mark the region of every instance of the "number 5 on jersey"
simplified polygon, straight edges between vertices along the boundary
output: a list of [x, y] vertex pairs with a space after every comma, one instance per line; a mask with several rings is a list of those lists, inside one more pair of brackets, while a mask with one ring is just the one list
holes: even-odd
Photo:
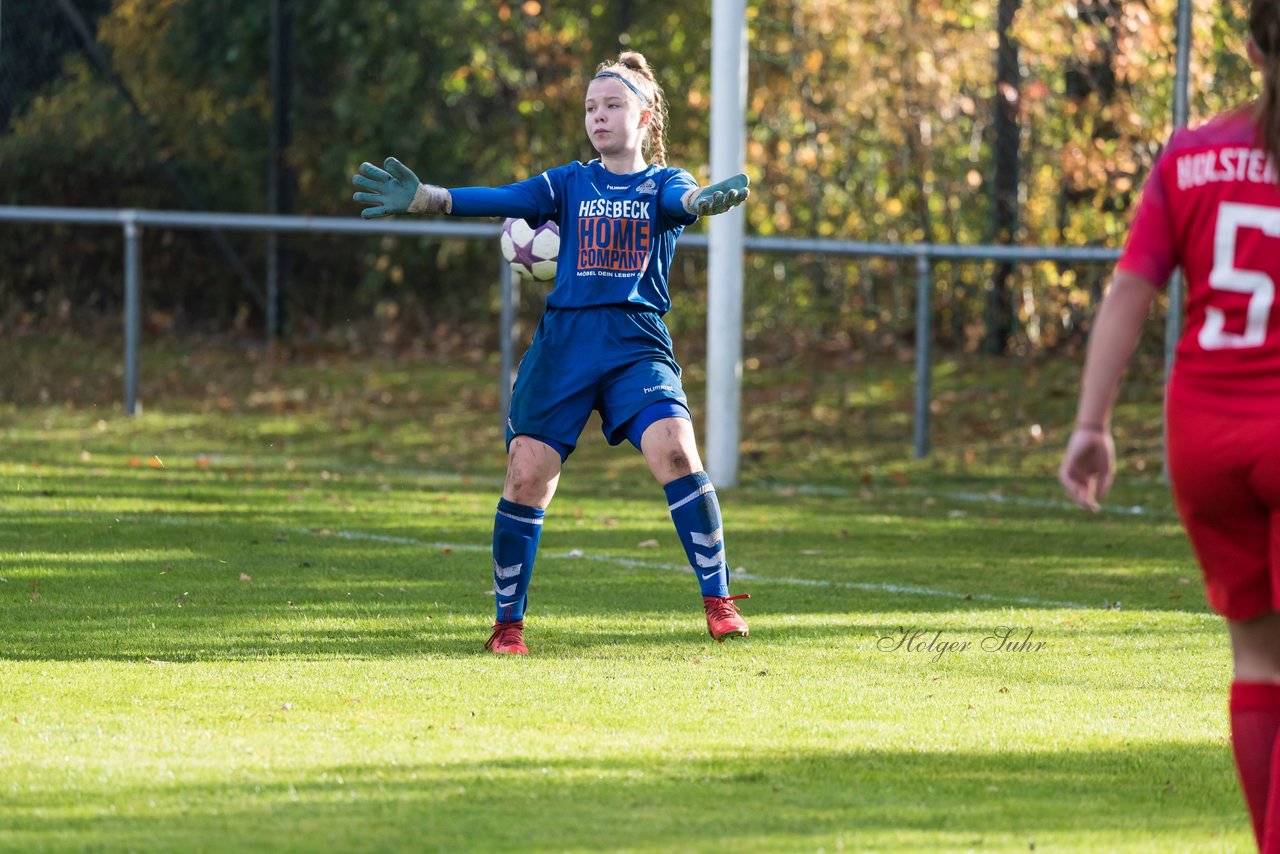
[[1214, 245], [1214, 266], [1209, 279], [1210, 288], [1249, 295], [1244, 333], [1225, 332], [1226, 314], [1221, 308], [1207, 307], [1205, 321], [1199, 335], [1199, 343], [1204, 350], [1249, 348], [1262, 345], [1265, 339], [1271, 310], [1275, 296], [1275, 281], [1264, 271], [1236, 268], [1237, 237], [1241, 228], [1259, 229], [1269, 237], [1280, 238], [1280, 208], [1225, 202], [1219, 206]]

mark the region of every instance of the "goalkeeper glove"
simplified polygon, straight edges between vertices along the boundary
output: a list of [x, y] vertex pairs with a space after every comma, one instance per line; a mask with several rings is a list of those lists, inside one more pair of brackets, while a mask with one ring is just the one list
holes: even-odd
[[353, 200], [371, 206], [361, 211], [361, 216], [367, 219], [405, 213], [451, 213], [452, 199], [449, 191], [441, 187], [420, 183], [417, 177], [409, 168], [393, 157], [388, 157], [382, 169], [367, 162], [361, 164], [358, 172], [352, 179], [352, 184], [370, 191], [353, 193]]
[[748, 188], [749, 180], [746, 174], [740, 173], [730, 178], [704, 188], [694, 188], [685, 193], [681, 200], [686, 213], [698, 216], [707, 216], [721, 214], [742, 203], [751, 194]]

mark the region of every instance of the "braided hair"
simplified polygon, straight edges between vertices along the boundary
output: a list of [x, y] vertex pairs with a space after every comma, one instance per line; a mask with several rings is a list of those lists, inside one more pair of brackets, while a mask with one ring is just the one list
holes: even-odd
[[[642, 106], [651, 111], [652, 116], [642, 143], [642, 150], [649, 161], [666, 167], [666, 144], [665, 135], [667, 120], [667, 105], [664, 93], [645, 57], [637, 51], [628, 51], [620, 54], [616, 62], [604, 62], [599, 65], [595, 73], [607, 72], [619, 75], [632, 85], [628, 87], [643, 100]], [[1264, 0], [1268, 2], [1280, 2], [1280, 0]]]

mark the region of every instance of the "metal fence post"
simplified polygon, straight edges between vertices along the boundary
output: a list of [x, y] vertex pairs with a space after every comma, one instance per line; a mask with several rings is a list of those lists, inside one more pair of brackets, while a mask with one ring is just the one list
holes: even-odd
[[[1190, 0], [1179, 0], [1177, 10], [1177, 43], [1174, 103], [1174, 124], [1175, 130], [1187, 125], [1189, 110], [1189, 71], [1192, 7]], [[1166, 389], [1174, 365], [1176, 348], [1181, 332], [1184, 296], [1184, 280], [1181, 267], [1173, 273], [1166, 290], [1167, 304], [1165, 335], [1165, 355], [1164, 376]], [[1162, 449], [1162, 480], [1166, 483], [1170, 481], [1168, 455], [1167, 422]]]
[[501, 366], [500, 385], [500, 415], [502, 428], [505, 434], [515, 370], [515, 338], [518, 331], [516, 325], [516, 307], [518, 303], [518, 280], [513, 274], [510, 264], [503, 257], [500, 261], [500, 274], [499, 278], [501, 294], [500, 327]]
[[140, 331], [140, 229], [134, 211], [125, 211], [124, 216], [125, 260], [125, 414], [132, 416], [137, 414], [138, 402], [138, 351]]
[[931, 315], [932, 289], [931, 260], [925, 252], [916, 255], [917, 291], [916, 332], [916, 370], [914, 436], [915, 458], [921, 459], [927, 456], [930, 450], [931, 355], [932, 329]]

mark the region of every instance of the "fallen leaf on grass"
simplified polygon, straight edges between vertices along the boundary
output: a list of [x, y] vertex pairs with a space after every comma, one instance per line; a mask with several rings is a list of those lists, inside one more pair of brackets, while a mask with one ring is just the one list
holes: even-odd
[[252, 582], [252, 576], [246, 573], [242, 572], [238, 575], [241, 582]]
[[144, 661], [149, 664], [160, 667], [167, 666], [171, 663], [165, 661], [152, 659], [149, 657], [144, 657]]
[[660, 544], [658, 540], [654, 539], [648, 539], [637, 544], [637, 548], [654, 548], [659, 547]]

